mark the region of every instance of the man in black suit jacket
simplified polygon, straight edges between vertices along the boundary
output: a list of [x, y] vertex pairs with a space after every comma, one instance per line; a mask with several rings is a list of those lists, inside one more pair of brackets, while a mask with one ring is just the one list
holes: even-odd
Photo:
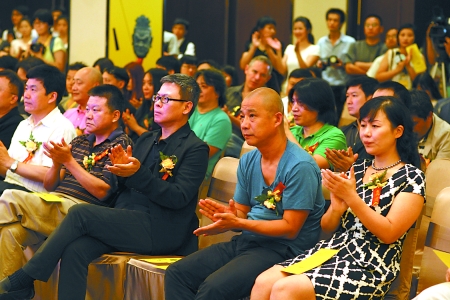
[[6, 148], [9, 148], [12, 137], [18, 125], [23, 119], [18, 110], [17, 106], [24, 93], [24, 84], [17, 75], [17, 74], [10, 70], [0, 71], [0, 140]]
[[46, 281], [61, 258], [58, 298], [85, 299], [87, 268], [92, 260], [105, 253], [116, 251], [134, 252], [155, 255], [186, 255], [197, 250], [197, 237], [192, 233], [198, 226], [198, 220], [195, 214], [198, 189], [205, 175], [208, 161], [208, 146], [198, 138], [190, 128], [187, 120], [195, 108], [200, 91], [194, 79], [185, 75], [175, 74], [166, 76], [161, 80], [162, 87], [154, 98], [155, 122], [161, 126], [161, 130], [145, 133], [140, 137], [133, 151], [130, 145], [125, 151], [120, 145], [113, 148], [110, 157], [113, 164], [108, 170], [123, 178], [125, 188], [118, 197], [114, 208], [96, 207], [92, 205], [79, 205], [70, 210], [63, 222], [51, 235], [35, 255], [24, 267], [0, 282], [0, 299], [26, 298], [34, 294], [33, 285], [34, 279]]

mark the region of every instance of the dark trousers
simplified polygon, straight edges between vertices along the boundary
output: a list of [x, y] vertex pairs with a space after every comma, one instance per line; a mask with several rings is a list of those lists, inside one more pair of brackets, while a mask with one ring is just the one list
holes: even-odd
[[0, 181], [0, 195], [2, 194], [4, 190], [8, 189], [12, 189], [25, 191], [29, 191], [29, 190], [22, 186], [14, 184], [9, 183], [4, 181]]
[[194, 299], [225, 299], [229, 300], [238, 299], [249, 296], [255, 280], [259, 274], [276, 264], [294, 256], [290, 248], [267, 238], [263, 238], [247, 235], [241, 235], [233, 238], [230, 242], [215, 244], [192, 254], [173, 264], [166, 270], [165, 279], [165, 300]]
[[37, 280], [47, 281], [61, 257], [58, 299], [85, 299], [88, 266], [91, 261], [105, 253], [117, 251], [135, 252], [145, 254], [152, 254], [154, 238], [151, 233], [151, 220], [150, 215], [144, 212], [109, 208], [88, 204], [80, 204], [72, 207], [60, 226], [53, 232], [32, 258], [23, 268], [26, 273]]

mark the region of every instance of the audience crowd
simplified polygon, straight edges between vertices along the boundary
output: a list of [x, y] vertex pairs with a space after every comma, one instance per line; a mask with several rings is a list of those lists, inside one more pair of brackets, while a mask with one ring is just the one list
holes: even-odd
[[[305, 15], [295, 18], [292, 25], [293, 43], [285, 46], [276, 36], [276, 20], [269, 16], [260, 17], [251, 32], [238, 66], [245, 74], [244, 82], [238, 82], [236, 67], [196, 58], [196, 46], [189, 36], [190, 21], [180, 18], [175, 19], [171, 32], [164, 32], [163, 54], [152, 68], [146, 70], [136, 61], [120, 67], [108, 58], [100, 58], [90, 67], [83, 62], [67, 63], [69, 18], [62, 11], [41, 9], [31, 14], [26, 6], [16, 6], [11, 13], [11, 28], [2, 31], [0, 49], [0, 295], [0, 299], [31, 299], [34, 295], [34, 280], [46, 281], [60, 260], [59, 297], [84, 300], [88, 264], [106, 252], [122, 251], [153, 255], [181, 255], [186, 257], [168, 267], [165, 278], [166, 299], [241, 299], [249, 296], [253, 299], [379, 299], [385, 296], [398, 275], [405, 237], [419, 216], [425, 201], [425, 170], [436, 159], [450, 159], [450, 100], [443, 97], [450, 67], [450, 25], [439, 41], [427, 31], [425, 47], [415, 44], [416, 29], [412, 23], [384, 31], [382, 16], [371, 14], [363, 18], [364, 38], [358, 41], [340, 31], [347, 18], [342, 10], [333, 7], [326, 12], [325, 19], [329, 32], [315, 41], [312, 23]], [[239, 159], [236, 190], [228, 205], [197, 197], [200, 190], [210, 183], [214, 167], [223, 155]], [[326, 261], [300, 274], [290, 274], [282, 270], [326, 249], [337, 251]], [[229, 230], [242, 232], [229, 241], [198, 250], [198, 236], [219, 234]], [[40, 248], [28, 262], [21, 250], [41, 244]], [[198, 227], [197, 207], [213, 224]], [[437, 76], [430, 70], [437, 60], [448, 67]], [[241, 156], [244, 142], [256, 149]], [[321, 233], [332, 234], [330, 238], [318, 241]], [[328, 189], [331, 196], [325, 200], [322, 188]], [[106, 229], [112, 222], [117, 230]], [[53, 203], [48, 197], [63, 199]]]

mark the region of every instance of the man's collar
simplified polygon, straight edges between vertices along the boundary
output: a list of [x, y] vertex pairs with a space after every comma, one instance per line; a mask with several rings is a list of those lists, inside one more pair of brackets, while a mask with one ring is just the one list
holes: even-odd
[[34, 119], [33, 115], [30, 115], [27, 120], [28, 120], [29, 124], [33, 126], [37, 126], [41, 122], [44, 126], [49, 127], [53, 126], [55, 122], [55, 118], [59, 115], [61, 115], [61, 113], [58, 107], [56, 107], [50, 112], [42, 119], [36, 124], [34, 123]]
[[[105, 140], [105, 141], [107, 140], [112, 141], [124, 132], [123, 131], [121, 128], [116, 128]], [[91, 133], [86, 136], [86, 138], [91, 146], [92, 145], [93, 145], [96, 140], [96, 135]], [[104, 142], [103, 140], [102, 144]]]

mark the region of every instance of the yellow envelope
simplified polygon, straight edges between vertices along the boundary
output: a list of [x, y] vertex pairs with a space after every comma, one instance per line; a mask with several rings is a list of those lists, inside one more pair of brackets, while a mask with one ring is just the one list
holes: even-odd
[[145, 261], [151, 263], [169, 264], [171, 264], [181, 259], [182, 258], [176, 257], [172, 257], [174, 258], [154, 258], [142, 259], [140, 260]]
[[299, 262], [285, 268], [281, 271], [297, 275], [301, 274], [304, 272], [312, 269], [316, 267], [321, 265], [335, 255], [339, 250], [331, 249], [321, 249], [309, 257]]
[[411, 62], [416, 73], [421, 73], [425, 71], [426, 71], [426, 65], [422, 55], [417, 45], [418, 44], [413, 44], [405, 48], [408, 53], [412, 53], [412, 58]]
[[171, 265], [169, 264], [167, 265], [155, 265], [154, 267], [165, 270]]
[[438, 250], [433, 250], [435, 253], [440, 259], [447, 267], [448, 268], [450, 268], [450, 253], [443, 252]]
[[53, 194], [48, 193], [44, 193], [34, 192], [35, 196], [36, 195], [45, 201], [50, 202], [63, 202], [66, 200], [64, 199], [59, 197]]

